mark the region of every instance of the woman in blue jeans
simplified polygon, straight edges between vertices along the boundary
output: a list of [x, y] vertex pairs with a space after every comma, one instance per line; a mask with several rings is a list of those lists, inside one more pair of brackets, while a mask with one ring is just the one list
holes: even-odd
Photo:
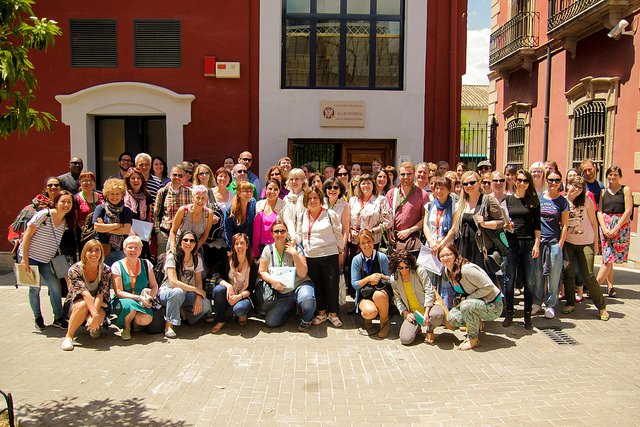
[[[315, 294], [313, 284], [307, 275], [307, 265], [306, 258], [300, 247], [289, 238], [287, 226], [283, 220], [277, 219], [270, 228], [274, 243], [264, 246], [259, 263], [259, 272], [261, 279], [270, 284], [277, 293], [275, 305], [266, 313], [265, 322], [267, 326], [272, 328], [281, 326], [292, 313], [297, 303], [302, 311], [302, 319], [298, 327], [298, 331], [303, 332], [308, 330], [314, 315], [316, 305]], [[295, 267], [295, 281], [289, 284], [281, 281], [274, 277], [280, 267]]]
[[179, 237], [180, 245], [176, 247], [176, 253], [167, 253], [164, 266], [165, 276], [159, 291], [159, 300], [166, 308], [165, 321], [165, 338], [177, 338], [173, 327], [181, 325], [181, 310], [186, 315], [188, 323], [193, 325], [205, 314], [211, 310], [211, 303], [206, 297], [202, 282], [202, 272], [204, 268], [202, 259], [197, 253], [197, 235], [191, 231], [185, 231]]
[[563, 246], [565, 242], [569, 217], [569, 202], [558, 192], [562, 181], [562, 176], [560, 172], [553, 170], [546, 173], [547, 190], [540, 197], [541, 229], [541, 238], [540, 253], [537, 259], [535, 274], [535, 287], [532, 314], [540, 311], [543, 301], [545, 305], [545, 317], [550, 319], [555, 317], [555, 307], [557, 303], [560, 278], [563, 268]]
[[[54, 208], [41, 210], [35, 214], [27, 224], [21, 244], [19, 248], [18, 255], [22, 269], [26, 272], [30, 272], [30, 266], [37, 266], [40, 276], [40, 283], [46, 284], [49, 292], [49, 296], [55, 319], [52, 325], [66, 330], [68, 324], [63, 315], [60, 284], [52, 270], [51, 262], [57, 253], [62, 236], [66, 229], [75, 229], [77, 212], [74, 208], [73, 197], [68, 191], [64, 190], [58, 193], [53, 200]], [[32, 286], [29, 290], [29, 300], [35, 319], [35, 325], [37, 330], [44, 330], [45, 326], [40, 307], [40, 287]]]
[[515, 189], [514, 193], [505, 197], [502, 203], [508, 210], [509, 216], [509, 221], [506, 227], [509, 246], [509, 252], [507, 256], [505, 285], [506, 313], [502, 326], [507, 327], [512, 325], [514, 314], [514, 288], [518, 267], [522, 265], [524, 274], [524, 327], [529, 330], [533, 328], [531, 318], [534, 290], [535, 261], [539, 254], [540, 244], [540, 202], [533, 181], [533, 177], [528, 171], [521, 169], [516, 172]]
[[213, 290], [213, 298], [215, 310], [215, 319], [216, 323], [210, 333], [218, 333], [224, 326], [226, 319], [226, 311], [228, 307], [232, 307], [233, 314], [238, 317], [238, 322], [242, 326], [246, 325], [249, 311], [253, 305], [252, 300], [258, 273], [258, 268], [251, 251], [251, 244], [248, 236], [243, 233], [236, 233], [231, 239], [231, 249], [229, 253], [229, 264], [225, 263], [225, 268], [220, 280]]

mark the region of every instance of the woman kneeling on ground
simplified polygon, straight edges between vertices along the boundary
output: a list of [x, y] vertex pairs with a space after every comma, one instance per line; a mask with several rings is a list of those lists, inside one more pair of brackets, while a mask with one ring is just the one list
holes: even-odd
[[454, 245], [449, 244], [440, 248], [438, 255], [440, 260], [446, 269], [450, 281], [455, 291], [465, 297], [461, 303], [450, 310], [446, 320], [455, 328], [466, 326], [468, 333], [468, 338], [463, 341], [457, 349], [462, 350], [468, 350], [479, 346], [479, 335], [482, 320], [494, 320], [501, 315], [503, 308], [502, 293], [482, 268], [470, 262], [461, 256]]
[[111, 270], [104, 262], [104, 256], [101, 243], [97, 240], [90, 240], [84, 247], [81, 253], [81, 261], [71, 266], [69, 270], [69, 278], [70, 288], [66, 298], [67, 301], [72, 301], [72, 305], [68, 329], [62, 344], [62, 350], [71, 351], [74, 347], [73, 339], [76, 331], [84, 321], [90, 333], [91, 338], [98, 338], [100, 334], [100, 326], [104, 320], [106, 313], [103, 307], [109, 302], [110, 294]]
[[121, 336], [122, 340], [130, 340], [132, 322], [139, 326], [148, 325], [153, 320], [152, 303], [158, 292], [158, 287], [153, 270], [153, 266], [150, 261], [139, 259], [143, 246], [142, 240], [137, 236], [128, 236], [123, 243], [123, 249], [127, 258], [117, 261], [112, 265], [113, 283], [116, 298], [112, 302], [112, 309], [117, 318], [115, 323], [122, 331]]
[[[274, 328], [282, 325], [298, 303], [302, 311], [302, 318], [297, 330], [303, 332], [308, 330], [313, 319], [316, 306], [315, 294], [313, 284], [307, 275], [307, 262], [303, 252], [299, 246], [289, 238], [287, 226], [283, 220], [277, 219], [271, 226], [271, 232], [275, 243], [264, 246], [259, 263], [259, 273], [261, 278], [272, 286], [276, 293], [275, 305], [266, 313], [265, 322], [268, 327]], [[281, 267], [295, 267], [295, 282], [288, 286], [273, 276]]]
[[396, 306], [405, 319], [400, 330], [400, 340], [403, 345], [410, 345], [421, 332], [421, 326], [414, 313], [418, 312], [424, 319], [423, 323], [427, 328], [426, 332], [425, 343], [434, 344], [434, 329], [443, 323], [446, 316], [444, 304], [436, 303], [436, 294], [430, 281], [426, 269], [416, 264], [416, 258], [406, 250], [401, 250], [393, 253], [389, 261], [389, 272], [393, 275], [392, 286]]
[[202, 259], [197, 253], [197, 235], [192, 231], [185, 231], [178, 236], [180, 244], [176, 246], [176, 253], [167, 253], [164, 266], [165, 276], [160, 288], [159, 297], [161, 303], [166, 306], [165, 325], [165, 338], [177, 338], [174, 327], [181, 325], [181, 313], [183, 311], [190, 326], [194, 324], [204, 315], [210, 311], [211, 305], [203, 289], [202, 274], [204, 267]]
[[364, 320], [365, 328], [371, 328], [373, 319], [380, 314], [380, 329], [377, 335], [381, 338], [387, 337], [389, 330], [389, 302], [394, 294], [389, 282], [388, 259], [386, 255], [374, 250], [374, 233], [368, 229], [362, 229], [357, 236], [357, 240], [361, 252], [355, 256], [351, 265], [351, 285], [356, 291], [356, 303]]

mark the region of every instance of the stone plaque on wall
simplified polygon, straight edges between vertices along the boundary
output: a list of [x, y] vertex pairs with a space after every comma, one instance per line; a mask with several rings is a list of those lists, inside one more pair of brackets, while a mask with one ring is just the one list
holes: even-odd
[[320, 106], [320, 127], [365, 127], [365, 102], [361, 101], [321, 101]]

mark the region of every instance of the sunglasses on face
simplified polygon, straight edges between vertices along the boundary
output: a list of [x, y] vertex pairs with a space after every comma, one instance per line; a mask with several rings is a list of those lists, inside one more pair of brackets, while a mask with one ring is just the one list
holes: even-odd
[[252, 162], [252, 158], [241, 158], [240, 160], [248, 162]]
[[206, 176], [210, 175], [210, 172], [206, 171], [202, 172], [199, 172], [198, 175]]
[[559, 179], [554, 179], [548, 178], [547, 181], [548, 183], [553, 184], [559, 184], [563, 181], [562, 180], [558, 178]]
[[283, 234], [287, 233], [287, 230], [283, 229], [279, 229], [275, 230], [275, 229], [271, 232], [274, 234]]
[[482, 181], [482, 185], [491, 185], [491, 181]]
[[273, 176], [280, 176], [282, 175], [278, 172], [274, 172], [270, 175]]
[[328, 185], [327, 190], [339, 190], [340, 188], [340, 187], [336, 185], [331, 185], [333, 186], [329, 186]]
[[487, 170], [490, 168], [486, 166], [482, 166], [477, 169], [479, 170]]
[[350, 174], [347, 172], [341, 172], [343, 173], [339, 173], [336, 175], [341, 176], [347, 176]]
[[59, 184], [47, 184], [47, 187], [50, 188], [56, 188], [62, 186]]
[[237, 169], [236, 174], [247, 174], [247, 170], [245, 169], [243, 170], [238, 170]]
[[519, 182], [517, 183], [526, 184], [524, 183], [529, 184], [529, 180], [527, 179], [523, 179], [519, 178], [515, 181]]
[[189, 174], [193, 174], [193, 170], [185, 170], [185, 173]]
[[172, 177], [183, 178], [184, 176], [183, 174], [175, 173], [174, 174], [173, 172]]
[[465, 186], [463, 187], [472, 186], [478, 183], [478, 181], [476, 180], [472, 181], [465, 182], [461, 185]]
[[507, 180], [503, 179], [493, 179], [495, 180], [491, 180], [495, 183], [503, 183]]
[[196, 243], [196, 240], [192, 238], [185, 238], [181, 240], [183, 241], [181, 242], [190, 243]]

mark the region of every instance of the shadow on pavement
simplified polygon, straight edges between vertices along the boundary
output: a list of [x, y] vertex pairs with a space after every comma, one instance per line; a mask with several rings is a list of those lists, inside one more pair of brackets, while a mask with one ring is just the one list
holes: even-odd
[[140, 425], [147, 426], [184, 426], [189, 425], [182, 421], [174, 422], [166, 419], [154, 418], [148, 414], [151, 410], [147, 408], [142, 399], [137, 398], [118, 401], [112, 399], [94, 400], [84, 404], [76, 403], [77, 397], [66, 397], [59, 401], [46, 401], [39, 405], [28, 404], [17, 407], [16, 410], [21, 426], [50, 426], [54, 425], [77, 426], [97, 425], [104, 426]]

